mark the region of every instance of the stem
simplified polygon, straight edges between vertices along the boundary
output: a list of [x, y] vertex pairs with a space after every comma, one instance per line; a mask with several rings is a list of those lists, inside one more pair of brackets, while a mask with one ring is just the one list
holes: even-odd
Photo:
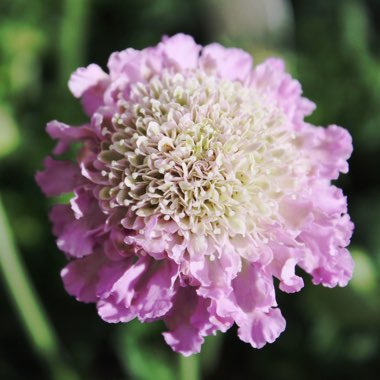
[[182, 380], [200, 380], [200, 354], [196, 354], [198, 355], [194, 355], [187, 357], [185, 357], [181, 355], [179, 357], [179, 379]]
[[83, 64], [86, 50], [87, 32], [87, 25], [89, 6], [90, 0], [63, 0], [63, 16], [60, 28], [59, 54], [60, 74], [60, 83], [66, 87], [67, 82], [71, 73], [81, 65]]
[[75, 373], [64, 364], [59, 348], [59, 344], [50, 322], [44, 310], [37, 294], [20, 259], [3, 205], [2, 200], [0, 195], [0, 272], [4, 280], [7, 290], [17, 312], [21, 322], [35, 351], [48, 367], [51, 373], [52, 378], [56, 380], [74, 380], [79, 378]]

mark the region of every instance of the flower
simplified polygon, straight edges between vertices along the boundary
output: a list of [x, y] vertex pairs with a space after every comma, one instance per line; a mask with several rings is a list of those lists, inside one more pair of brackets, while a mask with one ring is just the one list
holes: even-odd
[[301, 96], [301, 85], [286, 72], [280, 59], [269, 59], [254, 68], [249, 54], [241, 50], [213, 44], [201, 48], [190, 36], [178, 34], [142, 51], [129, 49], [111, 54], [108, 64], [109, 75], [95, 64], [76, 70], [70, 78], [69, 87], [74, 96], [80, 98], [91, 121], [77, 128], [54, 120], [47, 125], [48, 134], [59, 142], [52, 153], [60, 156], [74, 143], [81, 146], [75, 162], [46, 157], [44, 170], [35, 177], [47, 196], [74, 193], [69, 204], [58, 204], [50, 211], [58, 246], [70, 261], [61, 273], [66, 290], [79, 301], [96, 303], [99, 316], [107, 322], [127, 322], [137, 317], [141, 322], [164, 321], [169, 330], [163, 334], [166, 341], [174, 350], [187, 356], [199, 351], [205, 336], [227, 330], [236, 322], [240, 339], [258, 349], [274, 341], [285, 328], [285, 321], [276, 303], [274, 277], [283, 292], [298, 292], [303, 286], [303, 279], [294, 272], [297, 266], [310, 274], [314, 283], [330, 287], [346, 285], [352, 275], [353, 261], [347, 250], [353, 227], [347, 212], [346, 199], [341, 190], [330, 183], [348, 170], [347, 160], [352, 152], [351, 136], [339, 126], [316, 127], [303, 120], [315, 109], [314, 104]]

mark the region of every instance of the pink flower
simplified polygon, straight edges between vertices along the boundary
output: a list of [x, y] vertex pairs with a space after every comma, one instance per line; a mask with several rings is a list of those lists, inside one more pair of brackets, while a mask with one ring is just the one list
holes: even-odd
[[225, 48], [217, 44], [200, 47], [188, 36], [179, 34], [165, 39], [156, 46], [139, 51], [130, 49], [112, 54], [108, 63], [109, 75], [95, 64], [79, 69], [70, 77], [69, 88], [80, 99], [90, 119], [86, 125], [73, 127], [54, 120], [48, 124], [47, 131], [58, 143], [53, 153], [60, 156], [73, 143], [81, 143], [81, 149], [75, 162], [46, 158], [44, 171], [37, 174], [37, 181], [48, 197], [73, 192], [70, 204], [55, 206], [50, 214], [58, 245], [70, 261], [61, 273], [66, 290], [79, 301], [96, 303], [99, 315], [107, 322], [127, 322], [137, 317], [142, 323], [162, 319], [168, 328], [163, 337], [174, 350], [186, 355], [199, 352], [205, 336], [227, 330], [236, 322], [240, 339], [258, 348], [274, 341], [285, 328], [285, 321], [277, 305], [273, 279], [277, 278], [282, 292], [298, 292], [303, 286], [303, 279], [295, 273], [296, 265], [310, 274], [314, 283], [330, 287], [346, 285], [352, 274], [353, 262], [347, 250], [353, 227], [347, 214], [346, 197], [330, 182], [348, 170], [347, 160], [352, 152], [351, 136], [339, 126], [316, 127], [303, 120], [316, 106], [301, 96], [301, 85], [285, 72], [283, 61], [272, 58], [253, 68], [250, 54], [239, 49]]

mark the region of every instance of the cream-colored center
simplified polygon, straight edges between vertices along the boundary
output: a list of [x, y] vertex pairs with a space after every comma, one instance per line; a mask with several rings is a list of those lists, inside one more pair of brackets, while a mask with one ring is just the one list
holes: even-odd
[[104, 126], [103, 133], [108, 140], [103, 144], [99, 158], [108, 168], [101, 173], [109, 179], [109, 185], [101, 189], [100, 196], [111, 208], [128, 207], [139, 216], [159, 215], [165, 220], [174, 220], [180, 227], [182, 231], [205, 235], [226, 233], [231, 236], [259, 231], [263, 223], [270, 223], [277, 217], [279, 200], [284, 194], [293, 192], [296, 185], [293, 176], [297, 160], [297, 150], [294, 146], [294, 137], [285, 127], [285, 119], [281, 110], [269, 103], [252, 88], [248, 88], [239, 83], [225, 80], [197, 71], [188, 76], [168, 72], [150, 79], [145, 82], [132, 85], [128, 99], [121, 98], [118, 103], [119, 110], [112, 120], [112, 126]]

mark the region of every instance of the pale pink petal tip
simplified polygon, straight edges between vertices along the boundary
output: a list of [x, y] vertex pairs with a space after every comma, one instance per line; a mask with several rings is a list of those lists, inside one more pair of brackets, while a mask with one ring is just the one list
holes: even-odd
[[100, 82], [108, 79], [108, 75], [96, 64], [91, 64], [86, 67], [78, 68], [71, 76], [68, 83], [69, 88], [73, 95], [78, 98], [82, 96], [86, 91], [96, 86]]
[[238, 334], [239, 338], [243, 341], [251, 344], [255, 348], [262, 348], [267, 343], [273, 343], [285, 329], [286, 323], [284, 318], [283, 318], [279, 309], [272, 309], [267, 312], [258, 312], [249, 320], [244, 324], [239, 327]]
[[255, 67], [250, 53], [237, 48], [227, 48], [215, 43], [202, 47], [189, 35], [177, 34], [141, 51], [130, 48], [111, 54], [108, 63], [108, 74], [95, 64], [76, 70], [70, 78], [69, 87], [74, 96], [79, 98], [89, 118], [87, 123], [77, 127], [54, 121], [47, 124], [47, 132], [57, 143], [53, 151], [55, 156], [66, 154], [63, 158], [45, 158], [44, 169], [36, 174], [36, 181], [46, 196], [70, 196], [68, 203], [54, 205], [50, 215], [58, 247], [69, 261], [61, 274], [66, 291], [79, 301], [95, 303], [100, 318], [109, 323], [127, 322], [136, 318], [142, 322], [164, 321], [167, 329], [163, 334], [164, 340], [175, 351], [187, 356], [200, 352], [205, 337], [227, 330], [236, 323], [239, 338], [256, 349], [275, 341], [284, 330], [286, 324], [276, 300], [276, 290], [293, 294], [304, 287], [303, 272], [310, 276], [313, 283], [329, 287], [348, 285], [355, 265], [347, 249], [353, 232], [353, 225], [347, 212], [347, 200], [342, 191], [330, 183], [348, 170], [348, 160], [352, 151], [352, 139], [347, 131], [335, 125], [326, 128], [312, 125], [303, 119], [315, 109], [315, 104], [303, 97], [301, 84], [287, 73], [284, 60], [272, 58]]
[[179, 69], [192, 69], [197, 67], [199, 54], [201, 50], [201, 46], [196, 44], [193, 38], [187, 35], [183, 34], [177, 34], [176, 36], [170, 37], [165, 36], [162, 41], [159, 45], [159, 48], [167, 59], [171, 62], [177, 65]]
[[250, 54], [240, 49], [234, 48], [227, 48], [215, 43], [205, 47], [202, 52], [202, 62], [205, 67], [214, 67], [219, 75], [224, 78], [231, 80], [238, 80], [242, 81], [248, 77], [252, 70], [253, 59]]

